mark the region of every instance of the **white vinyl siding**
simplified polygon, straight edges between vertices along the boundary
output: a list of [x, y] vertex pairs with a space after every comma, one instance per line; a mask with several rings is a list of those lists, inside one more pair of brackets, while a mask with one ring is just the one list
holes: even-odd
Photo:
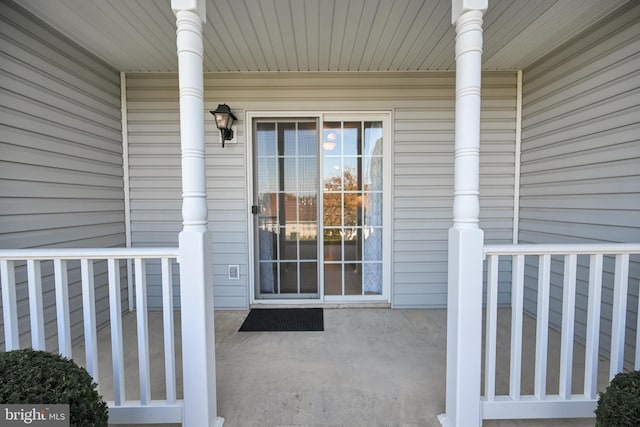
[[[392, 230], [392, 301], [395, 307], [426, 306], [443, 307], [446, 303], [447, 249], [447, 231], [452, 223], [455, 73], [234, 73], [205, 74], [205, 108], [207, 183], [210, 228], [213, 238], [215, 304], [217, 308], [246, 308], [249, 303], [248, 264], [250, 260], [247, 230], [248, 210], [246, 168], [247, 154], [244, 111], [393, 111]], [[180, 145], [177, 76], [173, 74], [127, 74], [127, 85], [130, 165], [132, 240], [134, 246], [156, 245], [175, 246], [181, 225]], [[512, 238], [516, 85], [516, 72], [483, 74], [483, 86], [481, 160], [481, 222], [488, 243], [510, 243]], [[237, 143], [228, 143], [222, 149], [213, 118], [208, 112], [221, 103], [227, 103], [239, 120], [235, 130]], [[240, 280], [228, 280], [228, 264], [240, 265]]]
[[[524, 88], [522, 162], [519, 243], [555, 243], [640, 242], [640, 5], [632, 2], [612, 17], [524, 71]], [[605, 259], [601, 336], [600, 341], [603, 350], [608, 350], [611, 328], [613, 259]], [[579, 257], [576, 336], [584, 340], [587, 302], [588, 260]], [[634, 337], [638, 303], [638, 280], [640, 276], [640, 259], [631, 257], [627, 335]], [[562, 289], [558, 274], [562, 272], [562, 260], [553, 263], [550, 320], [557, 328], [561, 323]], [[536, 291], [528, 287], [525, 295], [527, 312], [535, 313]], [[535, 283], [537, 271], [535, 265], [529, 265], [526, 270], [531, 284]], [[629, 346], [626, 353], [627, 361], [634, 356]]]
[[[1, 2], [0, 7], [0, 34], [1, 50], [0, 71], [2, 107], [0, 117], [0, 248], [7, 249], [46, 247], [106, 247], [125, 246], [119, 79], [118, 72], [105, 64], [11, 2]], [[69, 273], [71, 306], [72, 334], [77, 337], [82, 331], [82, 314], [80, 297], [79, 268], [71, 263]], [[46, 329], [49, 339], [55, 332], [55, 311], [51, 262], [42, 264]], [[108, 320], [106, 269], [96, 264], [97, 322], [102, 323]], [[18, 267], [17, 291], [21, 331], [28, 329], [28, 306], [24, 270]]]

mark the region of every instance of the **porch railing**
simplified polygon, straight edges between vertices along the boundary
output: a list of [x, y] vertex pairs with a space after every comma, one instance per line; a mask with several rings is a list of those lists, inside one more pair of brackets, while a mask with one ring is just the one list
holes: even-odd
[[[627, 360], [627, 367], [640, 368], [640, 323], [635, 326], [635, 337], [627, 331], [626, 324], [630, 277], [630, 257], [634, 257], [631, 263], [634, 278], [632, 287], [637, 285], [640, 244], [569, 244], [565, 245], [520, 245], [486, 246], [484, 250], [487, 267], [487, 295], [484, 370], [484, 395], [482, 399], [482, 419], [561, 418], [593, 417], [597, 402], [600, 346], [600, 334], [606, 330], [601, 324], [601, 313], [603, 290], [603, 271], [607, 278], [608, 287], [613, 288], [611, 319], [608, 380], [625, 368], [625, 346], [635, 346], [635, 359]], [[505, 260], [511, 263], [512, 274], [511, 287], [511, 328], [508, 382], [508, 394], [496, 394], [496, 355], [498, 306], [498, 263]], [[588, 290], [584, 336], [584, 372], [575, 372], [583, 378], [573, 378], [575, 338], [576, 288], [578, 269], [584, 282], [580, 285]], [[528, 305], [534, 304], [535, 310], [531, 316], [535, 325], [535, 343], [526, 343], [525, 352], [534, 352], [534, 366], [523, 366], [523, 330], [525, 290], [536, 297], [533, 304], [529, 297]], [[547, 383], [550, 327], [560, 331], [560, 348], [557, 393], [548, 393]], [[550, 320], [550, 292], [553, 286], [561, 290], [561, 323], [556, 326]], [[533, 393], [523, 393], [521, 381], [524, 368], [533, 372]], [[639, 307], [632, 307], [631, 311], [637, 311]], [[578, 385], [572, 388], [574, 379]]]
[[[5, 346], [7, 351], [20, 348], [19, 311], [16, 283], [22, 286], [22, 277], [16, 282], [17, 272], [20, 278], [26, 269], [26, 281], [31, 342], [30, 348], [46, 351], [45, 312], [43, 305], [43, 277], [51, 281], [50, 275], [43, 275], [41, 263], [53, 264], [53, 272], [58, 352], [66, 357], [72, 357], [72, 344], [70, 315], [69, 272], [80, 267], [81, 301], [86, 368], [100, 387], [99, 362], [109, 355], [98, 351], [98, 325], [96, 319], [96, 291], [94, 264], [100, 262], [101, 270], [106, 262], [108, 289], [108, 324], [110, 328], [113, 384], [113, 400], [108, 401], [110, 423], [182, 423], [182, 401], [176, 398], [176, 365], [174, 335], [174, 314], [171, 265], [178, 255], [178, 248], [138, 248], [84, 249], [48, 249], [0, 250], [0, 284], [2, 288], [2, 304]], [[151, 371], [148, 320], [148, 305], [146, 275], [146, 265], [149, 259], [160, 265], [162, 288], [162, 314], [163, 322], [165, 399], [151, 400], [151, 378], [162, 375]], [[126, 400], [127, 392], [125, 385], [125, 359], [123, 341], [123, 316], [120, 280], [123, 266], [120, 260], [132, 260], [135, 270], [136, 327], [137, 337], [137, 353], [139, 376], [139, 400]], [[74, 267], [69, 267], [68, 262], [74, 262]]]

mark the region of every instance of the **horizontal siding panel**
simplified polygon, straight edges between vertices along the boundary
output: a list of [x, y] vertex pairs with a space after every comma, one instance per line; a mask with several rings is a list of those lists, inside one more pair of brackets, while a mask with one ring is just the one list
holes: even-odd
[[400, 294], [394, 296], [394, 306], [398, 308], [442, 308], [446, 306], [447, 302], [447, 298], [446, 294], [437, 293], [439, 294]]
[[[587, 211], [579, 209], [527, 209], [520, 219], [535, 221], [546, 221], [572, 223], [597, 226], [602, 224], [633, 228], [638, 226], [638, 219], [631, 216], [629, 211], [623, 210], [615, 210], [610, 207], [604, 206], [601, 213], [597, 210]], [[601, 218], [604, 214], [606, 219]]]
[[14, 179], [19, 176], [24, 176], [29, 181], [36, 185], [41, 182], [46, 183], [83, 185], [98, 187], [122, 188], [122, 177], [83, 171], [78, 171], [52, 168], [44, 165], [34, 165], [12, 162], [0, 161], [0, 180], [7, 180]]
[[620, 127], [616, 127], [599, 131], [599, 132], [578, 138], [563, 140], [559, 142], [550, 143], [548, 138], [538, 141], [527, 141], [527, 163], [531, 163], [545, 159], [552, 159], [558, 156], [570, 156], [578, 154], [583, 151], [588, 153], [594, 150], [602, 149], [602, 140], [604, 137], [612, 148], [620, 144], [630, 143], [633, 145], [637, 140], [640, 133], [640, 125], [632, 123]]
[[553, 170], [559, 167], [571, 167], [613, 162], [622, 159], [636, 159], [640, 158], [640, 152], [637, 141], [631, 141], [626, 143], [616, 144], [612, 144], [607, 147], [600, 147], [592, 149], [583, 148], [578, 152], [570, 153], [563, 155], [559, 155], [537, 159], [531, 159], [521, 166], [522, 173], [533, 173], [541, 171]]
[[587, 179], [595, 179], [629, 177], [637, 176], [637, 166], [639, 157], [630, 158], [595, 164], [585, 164], [574, 166], [569, 163], [565, 168], [548, 169], [543, 171], [530, 172], [527, 175], [526, 185], [533, 185], [541, 183], [547, 183], [559, 181], [581, 181]]
[[39, 167], [47, 166], [47, 168], [69, 170], [76, 172], [85, 172], [104, 175], [113, 175], [122, 178], [122, 157], [111, 154], [104, 157], [103, 161], [92, 159], [81, 158], [74, 155], [63, 154], [49, 151], [0, 143], [0, 148], [4, 162], [22, 165], [33, 165]]
[[549, 196], [564, 195], [590, 195], [610, 192], [612, 188], [615, 188], [615, 194], [635, 194], [638, 190], [638, 180], [631, 177], [613, 178], [589, 179], [578, 181], [554, 182], [551, 186], [549, 181], [535, 184], [524, 183], [521, 188], [525, 194], [525, 197], [532, 196], [538, 197], [548, 193]]
[[521, 208], [525, 209], [541, 209], [546, 208], [569, 209], [586, 209], [595, 206], [601, 206], [615, 209], [628, 210], [640, 210], [640, 198], [628, 197], [620, 197], [616, 194], [592, 194], [590, 195], [566, 195], [542, 196], [530, 196], [525, 200], [521, 201]]
[[[598, 242], [620, 242], [625, 240], [640, 239], [640, 232], [636, 226], [629, 227], [619, 226], [616, 224], [596, 224], [592, 223], [584, 224], [573, 222], [549, 221], [527, 220], [522, 222], [521, 231], [531, 233], [538, 232], [544, 235], [556, 235], [564, 237], [564, 242], [580, 239], [583, 244], [590, 240]], [[529, 243], [541, 243], [533, 241]]]

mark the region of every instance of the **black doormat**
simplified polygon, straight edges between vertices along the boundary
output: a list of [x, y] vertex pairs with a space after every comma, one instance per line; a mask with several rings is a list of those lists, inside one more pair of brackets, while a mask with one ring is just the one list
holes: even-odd
[[323, 312], [323, 308], [284, 308], [280, 309], [251, 309], [247, 317], [238, 331], [250, 332], [271, 331], [324, 331]]

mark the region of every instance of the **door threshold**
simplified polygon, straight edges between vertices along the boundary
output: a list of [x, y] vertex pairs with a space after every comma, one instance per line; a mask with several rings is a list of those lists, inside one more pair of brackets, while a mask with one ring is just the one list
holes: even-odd
[[367, 302], [359, 303], [355, 302], [333, 303], [312, 302], [304, 303], [305, 304], [295, 303], [254, 303], [249, 306], [250, 309], [259, 308], [263, 308], [267, 309], [272, 308], [319, 308], [332, 309], [355, 308], [391, 308], [391, 304], [387, 302]]

